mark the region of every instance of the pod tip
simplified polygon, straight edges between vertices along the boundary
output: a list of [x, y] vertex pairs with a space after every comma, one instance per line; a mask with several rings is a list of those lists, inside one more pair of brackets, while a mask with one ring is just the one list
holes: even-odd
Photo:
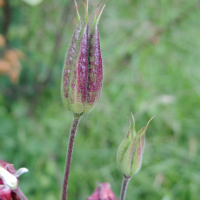
[[109, 0], [104, 4], [103, 8], [102, 8], [100, 13], [97, 19], [96, 23], [98, 24], [101, 16], [106, 5], [109, 1]]
[[80, 22], [81, 21], [78, 9], [78, 6], [76, 0], [74, 0], [76, 8], [78, 21]]
[[85, 1], [86, 0], [83, 0], [85, 8], [85, 17], [87, 24], [88, 22], [88, 8], [89, 0], [87, 0], [87, 4]]

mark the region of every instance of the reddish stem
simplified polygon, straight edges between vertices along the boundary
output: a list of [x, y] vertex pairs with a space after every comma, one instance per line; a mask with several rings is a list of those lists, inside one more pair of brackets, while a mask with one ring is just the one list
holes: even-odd
[[124, 174], [123, 179], [122, 185], [121, 189], [120, 200], [125, 200], [127, 188], [129, 181], [131, 178], [132, 177], [126, 177]]
[[24, 200], [28, 200], [21, 190], [19, 189], [21, 188], [17, 187], [18, 188], [13, 191], [20, 197], [20, 199]]
[[62, 194], [62, 200], [66, 200], [68, 184], [68, 181], [70, 169], [72, 156], [74, 142], [75, 136], [80, 119], [82, 115], [83, 114], [79, 115], [74, 114], [73, 122], [72, 125], [69, 138], [69, 142], [68, 147], [66, 160], [65, 169], [64, 178]]

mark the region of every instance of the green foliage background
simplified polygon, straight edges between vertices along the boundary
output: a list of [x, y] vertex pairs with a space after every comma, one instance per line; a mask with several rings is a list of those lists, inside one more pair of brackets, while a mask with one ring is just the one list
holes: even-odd
[[[136, 129], [138, 130], [145, 125], [149, 118], [155, 114], [156, 116], [150, 124], [146, 136], [146, 144], [142, 169], [130, 182], [127, 195], [127, 200], [135, 199], [140, 200], [197, 200], [200, 194], [199, 190], [200, 184], [199, 134], [200, 104], [200, 22], [199, 17], [200, 1], [194, 0], [139, 0], [122, 0], [114, 1], [110, 0], [102, 16], [99, 26], [100, 32], [102, 56], [104, 61], [104, 81], [102, 95], [98, 105], [93, 111], [82, 118], [77, 134], [71, 169], [68, 199], [84, 200], [91, 194], [96, 186], [96, 182], [110, 182], [115, 193], [119, 198], [122, 176], [116, 165], [116, 154], [118, 146], [127, 133], [128, 127], [126, 116], [130, 117], [132, 111], [136, 120]], [[20, 177], [20, 187], [27, 196], [29, 200], [42, 199], [54, 200], [59, 199], [64, 171], [64, 166], [69, 133], [73, 115], [65, 109], [61, 101], [60, 92], [60, 84], [63, 61], [76, 21], [76, 13], [73, 0], [47, 0], [36, 6], [29, 6], [25, 2], [17, 0], [10, 1], [12, 18], [9, 28], [8, 37], [11, 47], [18, 48], [26, 54], [26, 58], [22, 62], [23, 67], [18, 85], [12, 85], [6, 76], [0, 76], [0, 158], [14, 164], [16, 168], [27, 167], [29, 172]], [[89, 10], [92, 21], [98, 0], [91, 0]], [[79, 0], [78, 3], [81, 15], [84, 16], [84, 4]], [[4, 16], [2, 10], [0, 10], [0, 17]]]

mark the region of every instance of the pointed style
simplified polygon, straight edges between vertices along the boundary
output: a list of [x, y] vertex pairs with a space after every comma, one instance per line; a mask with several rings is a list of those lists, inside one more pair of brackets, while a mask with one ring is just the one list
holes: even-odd
[[121, 143], [118, 149], [117, 156], [117, 164], [122, 173], [127, 177], [132, 177], [130, 176], [134, 175], [139, 172], [140, 169], [142, 164], [142, 159], [144, 151], [145, 139], [145, 134], [148, 126], [150, 122], [154, 117], [154, 116], [150, 119], [145, 127], [141, 128], [139, 132], [136, 135], [135, 128], [135, 121], [133, 116], [132, 114], [133, 122], [133, 132], [132, 134], [130, 130], [131, 126], [129, 119], [128, 118], [129, 124], [129, 129], [128, 134], [124, 140]]

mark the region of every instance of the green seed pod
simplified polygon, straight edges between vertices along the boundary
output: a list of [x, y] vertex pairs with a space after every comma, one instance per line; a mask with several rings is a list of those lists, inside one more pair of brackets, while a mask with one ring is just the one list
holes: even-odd
[[130, 132], [131, 123], [130, 125], [130, 120], [127, 118], [129, 122], [129, 130], [127, 135], [123, 140], [120, 145], [118, 149], [117, 158], [117, 164], [120, 169], [121, 165], [123, 158], [124, 154], [126, 151], [132, 139], [131, 130]]
[[145, 134], [148, 126], [150, 122], [153, 118], [154, 116], [150, 119], [145, 127], [141, 128], [139, 132], [136, 135], [135, 128], [135, 121], [133, 116], [132, 114], [133, 122], [133, 131], [132, 135], [130, 129], [131, 125], [129, 119], [129, 130], [128, 134], [124, 140], [123, 140], [118, 149], [117, 156], [117, 164], [122, 173], [127, 177], [132, 177], [130, 176], [134, 175], [139, 172], [140, 169], [142, 164], [142, 159], [144, 150], [145, 140]]

